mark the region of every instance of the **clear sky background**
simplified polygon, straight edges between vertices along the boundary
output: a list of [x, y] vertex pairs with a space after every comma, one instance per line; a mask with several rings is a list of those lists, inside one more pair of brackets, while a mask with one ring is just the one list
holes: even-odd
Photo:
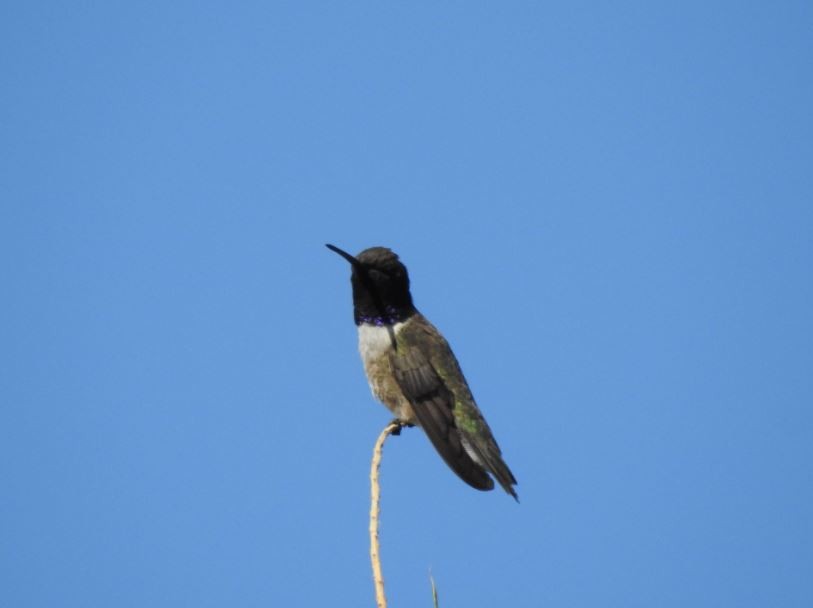
[[447, 336], [519, 482], [520, 505], [501, 492], [479, 493], [455, 478], [416, 428], [387, 443], [383, 468], [382, 561], [392, 606], [430, 606], [429, 570], [439, 583], [441, 606], [812, 606], [813, 589], [813, 5], [809, 2], [617, 2], [237, 3], [29, 2], [3, 6], [0, 22], [0, 547], [0, 605], [12, 607], [372, 606], [367, 530], [369, 459], [374, 439], [391, 417], [370, 395], [358, 357], [347, 264], [323, 246], [330, 241], [354, 253], [375, 244], [393, 247], [411, 270], [415, 303]]

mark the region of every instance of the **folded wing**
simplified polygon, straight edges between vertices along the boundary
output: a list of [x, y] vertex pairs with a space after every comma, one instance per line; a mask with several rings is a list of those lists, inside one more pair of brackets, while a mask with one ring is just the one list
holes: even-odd
[[396, 349], [390, 358], [395, 377], [404, 395], [409, 401], [421, 426], [437, 451], [452, 470], [464, 481], [478, 490], [492, 490], [495, 484], [481, 465], [475, 462], [464, 447], [460, 430], [457, 428], [454, 414], [455, 398], [427, 357], [418, 348]]

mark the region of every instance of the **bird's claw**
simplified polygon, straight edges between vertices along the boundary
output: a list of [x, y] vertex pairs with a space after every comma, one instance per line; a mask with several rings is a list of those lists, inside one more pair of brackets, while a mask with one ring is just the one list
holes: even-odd
[[391, 435], [396, 436], [400, 436], [402, 428], [407, 427], [414, 427], [414, 424], [404, 422], [397, 418], [395, 418], [389, 423], [397, 426], [391, 431]]

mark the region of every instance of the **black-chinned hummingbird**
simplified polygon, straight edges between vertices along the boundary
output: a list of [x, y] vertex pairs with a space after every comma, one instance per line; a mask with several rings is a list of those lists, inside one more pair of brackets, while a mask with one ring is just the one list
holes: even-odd
[[385, 247], [371, 247], [354, 256], [329, 243], [328, 248], [345, 258], [352, 266], [351, 280], [354, 308], [354, 319], [358, 329], [359, 348], [365, 371], [373, 394], [391, 411], [402, 425], [421, 427], [445, 462], [461, 479], [478, 490], [491, 490], [495, 485], [489, 474], [514, 498], [518, 499], [514, 486], [517, 482], [502, 457], [500, 449], [474, 399], [456, 358], [444, 337], [413, 305], [407, 269], [394, 252]]

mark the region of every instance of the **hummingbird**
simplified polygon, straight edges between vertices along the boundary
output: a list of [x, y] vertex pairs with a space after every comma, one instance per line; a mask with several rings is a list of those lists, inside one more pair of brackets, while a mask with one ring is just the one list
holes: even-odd
[[474, 399], [457, 360], [446, 339], [413, 305], [407, 269], [394, 252], [386, 247], [371, 247], [354, 256], [328, 243], [326, 247], [350, 262], [355, 324], [358, 330], [358, 345], [366, 375], [373, 395], [393, 413], [398, 426], [417, 426], [422, 428], [436, 450], [450, 468], [465, 482], [478, 490], [486, 491], [494, 489], [494, 478], [517, 502], [516, 479], [503, 459], [500, 449]]

